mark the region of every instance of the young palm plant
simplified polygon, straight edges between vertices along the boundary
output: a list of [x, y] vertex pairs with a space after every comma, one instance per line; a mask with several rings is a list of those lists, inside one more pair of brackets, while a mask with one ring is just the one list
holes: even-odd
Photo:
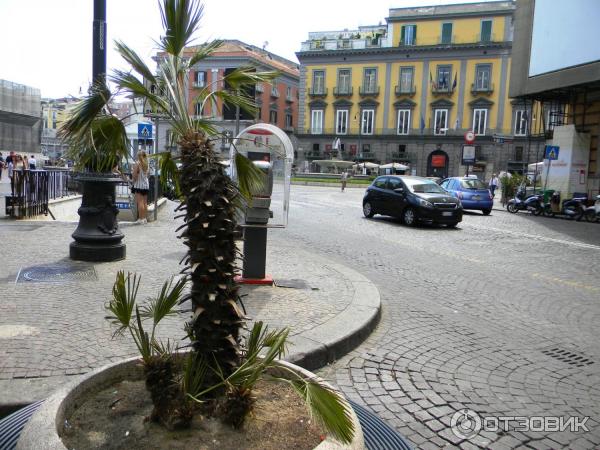
[[[234, 280], [237, 250], [234, 236], [236, 209], [243, 197], [263, 182], [262, 174], [245, 158], [238, 154], [235, 159], [239, 183], [236, 187], [213, 150], [212, 141], [218, 133], [211, 121], [188, 114], [188, 98], [187, 81], [190, 68], [208, 56], [222, 44], [217, 41], [191, 48], [194, 35], [199, 29], [203, 8], [198, 0], [161, 0], [160, 8], [165, 34], [158, 42], [159, 64], [157, 74], [153, 73], [138, 55], [124, 43], [116, 42], [117, 51], [130, 64], [132, 71], [116, 71], [108, 79], [116, 85], [118, 92], [143, 101], [149, 107], [168, 121], [180, 149], [181, 168], [177, 169], [174, 157], [166, 153], [160, 164], [162, 178], [172, 177], [180, 190], [181, 203], [178, 208], [184, 221], [179, 236], [187, 248], [182, 274], [189, 283], [189, 293], [181, 295], [180, 303], [190, 300], [192, 317], [185, 327], [192, 351], [179, 379], [168, 346], [164, 347], [142, 331], [141, 313], [133, 314], [132, 299], [125, 288], [117, 287], [113, 290], [112, 317], [120, 317], [113, 311], [126, 311], [117, 321], [122, 330], [129, 329], [143, 357], [149, 381], [147, 385], [154, 402], [153, 418], [170, 427], [189, 424], [189, 401], [195, 400], [215, 405], [213, 412], [235, 426], [241, 426], [253, 403], [251, 387], [282, 352], [287, 331], [264, 333], [261, 325], [252, 331], [244, 347], [242, 337], [245, 318], [238, 304], [238, 288]], [[228, 105], [251, 111], [255, 107], [253, 98], [247, 96], [248, 88], [259, 82], [268, 82], [278, 75], [274, 72], [256, 72], [254, 68], [240, 68], [202, 89], [195, 101], [202, 104], [217, 99]], [[293, 383], [324, 422], [328, 431], [344, 442], [349, 442], [353, 432], [347, 408], [329, 388], [314, 388], [316, 383], [307, 381], [311, 387], [298, 381]], [[81, 131], [97, 122], [102, 103], [107, 104], [106, 92], [98, 88], [86, 101], [89, 107], [81, 109], [77, 124]], [[182, 386], [183, 402], [179, 393], [169, 390], [162, 396], [161, 387], [171, 387], [177, 384]], [[121, 274], [114, 286], [123, 286], [131, 280]], [[226, 85], [229, 89], [219, 89], [218, 85]]]

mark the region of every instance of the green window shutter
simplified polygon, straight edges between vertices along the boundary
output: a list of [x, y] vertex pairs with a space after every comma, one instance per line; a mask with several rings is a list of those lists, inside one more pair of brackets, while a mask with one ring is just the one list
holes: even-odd
[[481, 41], [483, 42], [487, 42], [491, 41], [491, 35], [492, 21], [490, 20], [486, 20], [481, 22]]
[[405, 43], [406, 39], [405, 32], [406, 28], [403, 24], [401, 27], [401, 31], [400, 42], [401, 45]]
[[412, 43], [413, 45], [417, 45], [417, 25], [414, 25], [413, 32]]
[[441, 43], [446, 44], [450, 44], [452, 40], [452, 23], [444, 23], [442, 26], [442, 39]]

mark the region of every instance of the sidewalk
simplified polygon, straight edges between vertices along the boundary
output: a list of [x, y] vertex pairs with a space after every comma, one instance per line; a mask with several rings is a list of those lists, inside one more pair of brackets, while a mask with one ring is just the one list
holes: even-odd
[[[104, 304], [108, 301], [117, 270], [136, 272], [142, 277], [138, 298], [142, 300], [156, 294], [166, 279], [180, 271], [179, 261], [184, 254], [184, 246], [176, 237], [174, 231], [179, 224], [174, 222], [173, 202], [159, 212], [159, 221], [142, 226], [122, 225], [128, 256], [124, 261], [97, 264], [74, 262], [68, 258], [69, 245], [76, 223], [0, 220], [0, 371], [0, 416], [15, 408], [45, 397], [71, 377], [123, 358], [136, 355], [136, 349], [129, 338], [112, 338], [113, 329], [105, 319]], [[291, 244], [268, 248], [267, 271], [275, 279], [276, 287], [242, 286], [243, 302], [251, 320], [262, 320], [271, 327], [291, 327], [288, 359], [310, 369], [315, 369], [345, 354], [365, 338], [376, 325], [380, 312], [379, 292], [371, 282], [354, 270], [314, 255]], [[158, 332], [161, 338], [181, 339], [186, 315], [167, 319]]]

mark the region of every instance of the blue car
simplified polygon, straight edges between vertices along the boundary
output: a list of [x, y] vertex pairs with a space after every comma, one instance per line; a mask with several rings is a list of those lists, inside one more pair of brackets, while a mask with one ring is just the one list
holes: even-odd
[[460, 200], [464, 210], [481, 210], [485, 216], [491, 213], [493, 202], [493, 198], [486, 184], [474, 177], [451, 177], [442, 181], [441, 186], [444, 189], [454, 197]]

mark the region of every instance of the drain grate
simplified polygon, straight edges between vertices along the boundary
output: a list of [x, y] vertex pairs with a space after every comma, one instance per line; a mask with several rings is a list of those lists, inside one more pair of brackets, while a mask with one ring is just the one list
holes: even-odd
[[97, 275], [95, 271], [94, 266], [89, 264], [76, 262], [65, 262], [56, 264], [42, 265], [27, 267], [20, 270], [16, 280], [17, 283], [32, 282], [45, 282], [58, 283], [78, 281], [93, 281], [97, 280]]
[[580, 353], [573, 352], [568, 350], [557, 347], [553, 347], [548, 349], [542, 350], [542, 353], [546, 355], [554, 358], [573, 366], [579, 367], [583, 367], [589, 365], [594, 364], [594, 361], [585, 355]]

